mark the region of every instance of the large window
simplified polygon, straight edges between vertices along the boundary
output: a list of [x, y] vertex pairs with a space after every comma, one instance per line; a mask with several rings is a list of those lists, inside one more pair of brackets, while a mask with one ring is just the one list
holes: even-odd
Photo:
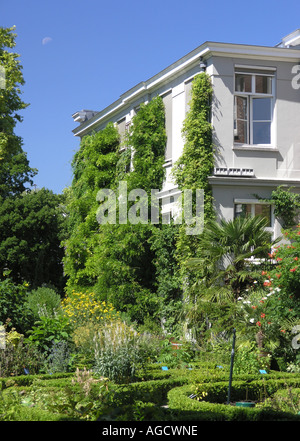
[[275, 219], [274, 212], [274, 207], [270, 204], [266, 203], [262, 203], [258, 200], [242, 199], [234, 199], [234, 216], [235, 218], [240, 216], [244, 217], [249, 216], [254, 216], [259, 215], [265, 217], [267, 220], [266, 230], [270, 232], [273, 238], [275, 233], [274, 226]]
[[259, 144], [267, 145], [271, 144], [271, 127], [273, 115], [273, 100], [274, 96], [273, 76], [272, 71], [250, 71], [246, 69], [236, 69], [235, 76], [234, 113], [234, 142], [238, 144], [261, 145]]
[[267, 227], [272, 227], [273, 225], [272, 212], [272, 206], [269, 204], [265, 204], [241, 202], [242, 203], [235, 203], [235, 217], [241, 216], [245, 217], [250, 215], [251, 216], [256, 216], [258, 215], [262, 216], [267, 219]]

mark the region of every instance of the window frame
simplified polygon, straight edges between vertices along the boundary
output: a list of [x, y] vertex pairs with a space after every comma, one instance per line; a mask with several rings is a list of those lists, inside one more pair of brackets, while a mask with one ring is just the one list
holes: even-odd
[[[233, 109], [234, 113], [233, 118], [233, 145], [239, 147], [247, 146], [260, 147], [264, 147], [271, 148], [274, 144], [274, 118], [275, 96], [275, 76], [276, 68], [250, 67], [242, 66], [244, 67], [235, 66], [234, 75], [234, 100]], [[247, 137], [246, 142], [239, 142], [234, 139], [237, 132], [237, 108], [236, 103], [237, 97], [244, 99], [246, 99], [247, 119], [240, 119], [240, 121], [245, 121], [247, 129]], [[264, 98], [270, 98], [270, 119], [262, 120], [253, 120], [253, 101], [256, 99], [261, 99]], [[270, 124], [270, 143], [254, 143], [254, 124], [258, 122], [266, 122]], [[271, 78], [271, 93], [256, 92], [256, 77], [260, 77], [267, 77]], [[251, 78], [251, 91], [236, 91], [237, 79], [237, 75], [249, 75]]]
[[[271, 225], [270, 227], [266, 227], [265, 230], [270, 232], [272, 236], [271, 235], [271, 240], [274, 240], [275, 236], [275, 224], [274, 205], [266, 201], [266, 202], [255, 199], [234, 199], [233, 216], [235, 219], [236, 217], [236, 211], [235, 206], [239, 204], [247, 204], [251, 205], [251, 216], [255, 215], [255, 205], [270, 205], [270, 209], [271, 211], [270, 215]], [[249, 262], [256, 264], [261, 264], [264, 259], [258, 258], [256, 256], [252, 256], [246, 260]], [[271, 243], [270, 245], [270, 250], [271, 248]]]
[[272, 237], [274, 237], [275, 233], [275, 224], [274, 205], [267, 201], [263, 201], [256, 199], [234, 199], [234, 208], [233, 206], [234, 214], [234, 218], [236, 218], [236, 205], [251, 205], [251, 215], [255, 217], [255, 205], [269, 205], [270, 207], [270, 223], [271, 223], [270, 227], [266, 227], [266, 230], [272, 233]]

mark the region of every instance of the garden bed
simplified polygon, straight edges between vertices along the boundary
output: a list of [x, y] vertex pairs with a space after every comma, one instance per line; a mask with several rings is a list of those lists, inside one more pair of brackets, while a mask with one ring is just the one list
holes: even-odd
[[[207, 366], [199, 364], [195, 369], [171, 369], [166, 372], [162, 371], [160, 366], [152, 366], [145, 377], [151, 376], [150, 380], [143, 379], [127, 384], [117, 384], [109, 382], [109, 393], [99, 398], [99, 386], [96, 382], [91, 387], [89, 396], [84, 398], [80, 391], [80, 384], [74, 384], [74, 373], [49, 375], [30, 375], [1, 379], [2, 395], [2, 402], [10, 398], [13, 411], [11, 418], [19, 421], [30, 420], [34, 421], [75, 420], [87, 419], [132, 421], [142, 417], [145, 421], [267, 421], [300, 420], [300, 415], [287, 411], [274, 410], [270, 406], [266, 408], [257, 406], [265, 399], [269, 400], [274, 394], [284, 393], [288, 390], [300, 390], [300, 374], [290, 374], [277, 372], [271, 372], [266, 376], [246, 374], [236, 376], [231, 387], [231, 403], [227, 406], [228, 382], [228, 373], [219, 370], [214, 367], [208, 370]], [[235, 403], [246, 400], [255, 402], [255, 407], [238, 407]], [[82, 412], [75, 411], [76, 399]], [[107, 406], [101, 407], [100, 400], [107, 401]], [[0, 402], [0, 415], [4, 410]], [[70, 396], [74, 402], [71, 406]], [[109, 403], [108, 397], [113, 398]]]

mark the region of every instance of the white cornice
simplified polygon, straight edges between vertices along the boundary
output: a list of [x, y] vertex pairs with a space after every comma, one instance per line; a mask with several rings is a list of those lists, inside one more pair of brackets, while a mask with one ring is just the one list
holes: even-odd
[[175, 77], [200, 61], [200, 57], [207, 59], [213, 56], [254, 59], [294, 62], [300, 63], [300, 50], [288, 48], [272, 47], [222, 43], [208, 41], [203, 44], [192, 51], [168, 67], [146, 81], [140, 83], [120, 96], [120, 98], [88, 120], [79, 125], [73, 132], [75, 136], [83, 136], [88, 133], [126, 106], [132, 101], [148, 93], [162, 85], [173, 77]]
[[300, 187], [300, 180], [292, 179], [265, 178], [233, 177], [222, 177], [212, 176], [208, 178], [210, 183], [214, 186], [264, 186], [270, 187], [282, 185]]

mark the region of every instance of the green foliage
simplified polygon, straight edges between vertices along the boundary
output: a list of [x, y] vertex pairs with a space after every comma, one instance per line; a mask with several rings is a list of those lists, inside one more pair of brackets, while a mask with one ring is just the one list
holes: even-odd
[[162, 225], [158, 228], [153, 229], [153, 232], [149, 240], [152, 252], [154, 252], [155, 278], [156, 293], [160, 302], [159, 307], [155, 319], [159, 324], [163, 323], [164, 328], [173, 335], [181, 332], [180, 321], [180, 317], [182, 309], [182, 292], [181, 281], [176, 253], [176, 247], [179, 231], [179, 226], [172, 223], [167, 225]]
[[182, 154], [173, 169], [173, 174], [176, 182], [181, 190], [188, 189], [196, 190], [197, 189], [204, 189], [205, 218], [207, 219], [214, 216], [212, 205], [212, 195], [210, 186], [207, 178], [212, 174], [213, 166], [212, 126], [209, 120], [210, 116], [212, 92], [212, 86], [209, 76], [205, 73], [201, 73], [194, 78], [192, 85], [192, 96], [189, 109], [183, 127], [183, 134], [185, 139], [185, 143]]
[[86, 264], [93, 255], [99, 243], [99, 225], [96, 218], [96, 213], [98, 206], [96, 196], [99, 190], [103, 188], [112, 188], [115, 184], [115, 169], [118, 158], [119, 136], [117, 129], [110, 122], [104, 130], [97, 132], [82, 139], [79, 151], [75, 155], [72, 164], [74, 178], [71, 186], [66, 192], [66, 208], [68, 215], [68, 238], [64, 243], [65, 248], [64, 265], [64, 271], [68, 278], [68, 285], [73, 288], [92, 286], [95, 283], [96, 275], [86, 271]]
[[141, 104], [139, 111], [133, 119], [128, 139], [128, 143], [134, 152], [133, 159], [133, 169], [126, 178], [129, 189], [144, 189], [150, 194], [151, 189], [161, 189], [165, 173], [163, 166], [165, 158], [166, 139], [164, 106], [161, 97], [158, 96], [150, 101], [148, 104]]
[[284, 230], [283, 233], [288, 242], [279, 245], [270, 256], [273, 263], [276, 262], [271, 270], [266, 273], [267, 278], [269, 278], [269, 289], [280, 288], [282, 300], [283, 300], [288, 308], [296, 308], [294, 312], [296, 317], [299, 313], [299, 307], [297, 307], [297, 300], [299, 299], [300, 287], [299, 272], [300, 274], [300, 224], [296, 228], [289, 230]]
[[264, 409], [275, 409], [276, 411], [291, 412], [296, 415], [300, 413], [300, 389], [296, 388], [286, 387], [286, 389], [282, 389], [275, 393], [273, 397], [266, 398], [262, 403], [259, 403], [257, 407]]
[[15, 39], [14, 27], [8, 28], [0, 27], [0, 66], [5, 72], [5, 87], [0, 89], [0, 190], [0, 199], [13, 195], [20, 194], [25, 190], [27, 184], [32, 184], [32, 178], [36, 174], [36, 170], [30, 168], [26, 154], [22, 149], [22, 139], [14, 134], [15, 125], [23, 119], [18, 112], [26, 108], [27, 106], [20, 97], [21, 93], [20, 87], [24, 84], [24, 80], [18, 54], [12, 51], [16, 44]]
[[52, 374], [57, 372], [61, 373], [65, 372], [69, 372], [73, 370], [73, 363], [74, 357], [71, 352], [71, 345], [68, 341], [62, 340], [63, 341], [54, 342], [50, 350], [50, 352], [46, 360], [45, 359], [45, 364], [43, 369], [48, 373]]
[[[169, 406], [176, 421], [182, 420], [183, 416], [190, 421], [286, 421], [299, 421], [299, 415], [296, 415], [289, 410], [285, 412], [279, 411], [273, 408], [269, 409], [262, 409], [258, 407], [250, 408], [244, 408], [222, 404], [226, 401], [227, 395], [228, 384], [224, 383], [213, 383], [204, 387], [198, 387], [197, 392], [208, 392], [208, 396], [203, 400], [192, 399], [188, 397], [195, 392], [195, 387], [191, 387], [190, 385], [174, 388], [168, 393]], [[265, 383], [259, 381], [250, 383], [237, 381], [232, 383], [232, 395], [233, 401], [240, 401], [244, 400], [248, 394], [249, 399], [256, 399], [263, 395], [265, 391], [268, 393], [274, 393], [274, 386], [278, 388], [284, 387], [284, 383], [276, 382], [275, 384], [269, 381]]]
[[27, 298], [28, 285], [26, 282], [19, 284], [14, 283], [9, 277], [5, 277], [5, 279], [0, 281], [0, 323], [6, 326], [8, 332], [13, 326], [19, 333], [25, 334], [31, 326], [33, 322], [33, 318], [29, 309], [25, 307], [25, 305]]
[[7, 342], [5, 349], [0, 349], [0, 377], [4, 377], [15, 376], [24, 374], [24, 368], [26, 367], [31, 374], [37, 373], [41, 368], [44, 362], [44, 358], [41, 352], [35, 347], [31, 345], [25, 344], [22, 337], [19, 341], [14, 344], [10, 344]]
[[143, 362], [145, 354], [144, 350], [147, 346], [143, 344], [143, 337], [138, 335], [135, 331], [124, 323], [116, 321], [102, 328], [95, 337], [95, 371], [104, 376], [117, 383], [126, 383], [132, 381], [135, 377], [137, 370]]
[[[125, 312], [131, 319], [140, 322], [145, 317], [153, 315], [158, 308], [158, 302], [153, 290], [154, 279], [153, 252], [148, 242], [154, 229], [152, 225], [109, 224], [99, 225], [96, 218], [96, 214], [99, 204], [96, 200], [97, 191], [104, 188], [117, 191], [119, 179], [126, 181], [128, 191], [137, 188], [144, 189], [149, 195], [152, 188], [161, 188], [164, 175], [163, 165], [166, 140], [164, 125], [164, 108], [161, 98], [157, 97], [145, 105], [141, 105], [140, 110], [133, 120], [123, 154], [119, 152], [120, 138], [116, 128], [109, 123], [104, 130], [83, 138], [79, 151], [75, 156], [73, 162], [74, 179], [71, 187], [67, 193], [67, 207], [69, 214], [69, 237], [65, 244], [64, 270], [68, 278], [68, 289], [83, 290], [90, 287], [100, 300], [110, 301], [119, 310]], [[130, 149], [134, 150], [133, 163], [133, 170], [129, 171]]]
[[39, 318], [44, 315], [48, 316], [55, 315], [60, 309], [61, 298], [59, 294], [57, 294], [55, 290], [51, 288], [44, 287], [40, 287], [28, 293], [27, 298], [26, 305], [31, 311], [36, 321]]
[[290, 228], [295, 225], [296, 221], [296, 217], [299, 212], [300, 204], [300, 195], [292, 192], [293, 187], [278, 186], [275, 191], [273, 190], [269, 199], [264, 199], [257, 197], [262, 200], [269, 202], [274, 205], [274, 215], [280, 219], [281, 219], [283, 223], [282, 228]]
[[265, 229], [267, 221], [264, 218], [257, 216], [252, 217], [240, 217], [228, 221], [222, 220], [218, 222], [214, 220], [209, 220], [206, 225], [205, 229], [199, 240], [199, 246], [198, 257], [190, 260], [189, 265], [198, 270], [201, 278], [201, 283], [207, 286], [214, 285], [220, 286], [223, 282], [230, 287], [234, 294], [235, 299], [247, 289], [257, 275], [254, 266], [250, 268], [247, 260], [252, 256], [266, 258], [271, 246], [271, 234]]
[[62, 341], [67, 341], [70, 339], [71, 329], [68, 318], [61, 315], [57, 315], [52, 317], [46, 316], [41, 316], [40, 318], [28, 333], [30, 334], [26, 341], [35, 345], [41, 350], [49, 353], [53, 344]]
[[[214, 163], [213, 159], [212, 128], [210, 121], [212, 90], [212, 85], [209, 76], [205, 73], [201, 73], [194, 78], [192, 85], [192, 94], [189, 111], [187, 113], [182, 130], [185, 142], [182, 154], [174, 166], [172, 172], [174, 179], [180, 190], [190, 189], [194, 191], [201, 189], [204, 191], [204, 221], [214, 217], [212, 193], [208, 178], [212, 172]], [[186, 262], [192, 257], [194, 257], [198, 249], [199, 235], [186, 235], [184, 223], [180, 228], [176, 246], [177, 250], [177, 259], [179, 264], [182, 280], [187, 282], [184, 290], [187, 297], [189, 296], [189, 288], [195, 280], [186, 266]]]
[[270, 364], [270, 360], [268, 356], [264, 357], [260, 357], [260, 352], [255, 343], [256, 342], [252, 342], [249, 346], [241, 346], [237, 348], [234, 360], [234, 373], [240, 374], [243, 373], [251, 373], [255, 374], [261, 369], [268, 371]]
[[45, 283], [54, 285], [61, 290], [63, 286], [63, 270], [62, 265], [63, 249], [60, 245], [64, 232], [64, 219], [62, 205], [64, 198], [60, 195], [55, 195], [52, 191], [45, 189], [32, 191], [13, 198], [7, 198], [0, 203], [0, 272], [6, 268], [10, 269], [12, 278], [17, 284], [25, 280], [35, 288]]
[[195, 355], [190, 343], [186, 342], [180, 344], [178, 348], [172, 345], [169, 339], [165, 339], [161, 342], [161, 346], [156, 360], [169, 368], [173, 368], [177, 367], [177, 368], [190, 366], [194, 359]]

